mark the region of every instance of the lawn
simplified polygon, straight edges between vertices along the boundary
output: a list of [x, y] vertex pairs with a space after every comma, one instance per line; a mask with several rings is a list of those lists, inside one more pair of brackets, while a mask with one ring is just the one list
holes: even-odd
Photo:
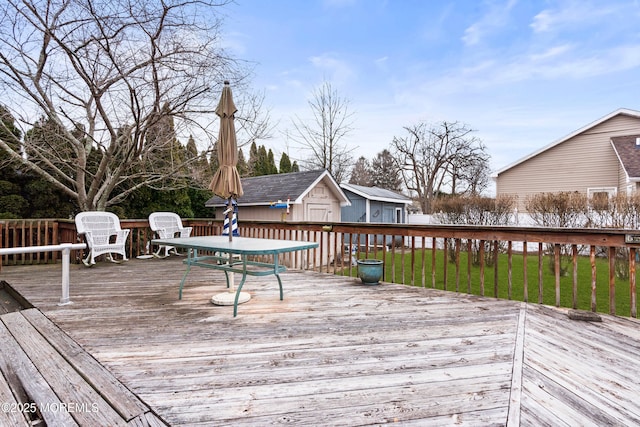
[[[406, 251], [404, 258], [404, 281], [403, 277], [402, 253], [378, 253], [377, 259], [385, 258], [384, 281], [398, 283], [412, 284], [410, 251]], [[484, 295], [508, 299], [508, 254], [500, 254], [498, 258], [498, 277], [497, 296], [494, 287], [494, 266], [484, 266]], [[578, 258], [577, 279], [577, 309], [591, 310], [591, 267], [589, 257], [581, 256]], [[607, 258], [596, 258], [596, 308], [598, 312], [609, 313], [609, 267]], [[415, 250], [415, 273], [413, 286], [432, 287], [432, 250], [426, 249], [424, 255], [424, 277], [422, 276], [423, 264], [423, 250]], [[445, 287], [443, 262], [444, 255], [442, 250], [436, 250], [436, 261], [435, 288], [445, 290], [456, 291], [456, 264], [449, 258], [447, 266], [447, 282]], [[556, 305], [555, 275], [549, 265], [549, 257], [544, 255], [542, 273], [542, 304], [549, 305]], [[527, 257], [528, 302], [539, 303], [538, 253], [529, 253]], [[512, 254], [512, 282], [511, 299], [520, 301], [524, 300], [524, 289], [523, 256], [519, 254]], [[616, 278], [615, 293], [616, 315], [630, 316], [630, 293], [628, 280]], [[569, 274], [560, 277], [560, 306], [572, 308], [573, 267], [569, 264]], [[460, 255], [459, 284], [458, 288], [460, 292], [467, 292], [467, 253], [461, 250]], [[481, 269], [479, 265], [472, 265], [470, 277], [470, 294], [482, 295], [480, 279]], [[357, 268], [350, 268], [351, 276], [357, 276]], [[349, 268], [343, 274], [349, 275]]]

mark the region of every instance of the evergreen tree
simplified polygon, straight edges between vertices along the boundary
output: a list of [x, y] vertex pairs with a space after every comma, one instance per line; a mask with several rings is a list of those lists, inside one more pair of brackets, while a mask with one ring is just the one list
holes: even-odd
[[[28, 201], [22, 196], [20, 186], [16, 183], [19, 175], [17, 169], [18, 165], [13, 161], [5, 151], [0, 149], [0, 218], [22, 218], [28, 208]], [[0, 105], [0, 138], [7, 141], [11, 141], [12, 146], [18, 151], [20, 148], [21, 131], [15, 126], [15, 120], [9, 112], [4, 106]]]
[[[20, 140], [22, 136], [21, 132], [15, 124], [15, 119], [7, 109], [0, 103], [0, 138], [6, 141], [17, 151], [21, 151]], [[8, 153], [4, 150], [0, 149], [0, 164], [1, 168], [0, 174], [6, 173], [10, 170], [15, 172], [17, 164], [13, 162], [11, 162]], [[5, 166], [12, 165], [10, 169]]]
[[351, 172], [349, 183], [355, 185], [366, 186], [368, 187], [373, 185], [373, 173], [370, 165], [367, 159], [362, 155], [356, 162]]
[[216, 141], [213, 145], [212, 151], [210, 157], [209, 165], [209, 169], [212, 177], [219, 168], [218, 149], [218, 142]]
[[191, 202], [192, 214], [193, 218], [214, 218], [214, 210], [205, 206], [206, 201], [208, 201], [214, 194], [208, 189], [201, 189], [189, 188], [189, 197]]
[[[24, 217], [33, 218], [70, 218], [78, 211], [77, 203], [73, 200], [63, 191], [31, 170], [27, 172], [19, 178], [22, 194], [29, 203], [28, 212]], [[30, 147], [26, 152], [27, 157], [39, 157], [44, 155], [50, 160], [42, 165], [42, 169], [54, 176], [61, 172], [68, 175], [76, 173], [74, 164], [70, 161], [74, 156], [71, 147], [59, 136], [63, 129], [48, 118], [42, 118], [25, 135]], [[87, 162], [88, 169], [87, 173], [93, 173], [97, 167], [97, 161], [95, 156], [89, 155]], [[78, 140], [84, 140], [84, 130], [76, 129], [71, 132]]]
[[264, 145], [258, 147], [258, 152], [256, 161], [254, 167], [253, 176], [259, 176], [268, 175], [269, 173], [268, 161], [268, 157], [266, 149]]
[[371, 164], [372, 184], [377, 187], [400, 192], [402, 189], [402, 179], [400, 173], [400, 167], [389, 151], [386, 149], [381, 152], [373, 159]]
[[24, 182], [23, 192], [25, 199], [29, 201], [29, 209], [28, 218], [72, 218], [78, 210], [74, 201], [65, 193], [61, 191], [42, 178], [30, 172]]
[[20, 218], [24, 218], [28, 209], [28, 201], [21, 195], [20, 186], [7, 180], [0, 180], [0, 218], [15, 219]]
[[190, 180], [192, 185], [198, 188], [207, 188], [212, 179], [213, 173], [210, 168], [210, 164], [207, 158], [206, 151], [199, 155], [194, 138], [191, 135], [186, 145], [185, 157], [190, 163]]
[[287, 173], [292, 172], [292, 165], [289, 157], [287, 153], [283, 153], [280, 160], [279, 167], [279, 173]]
[[152, 116], [152, 121], [156, 122], [149, 129], [147, 136], [147, 145], [155, 147], [150, 152], [147, 158], [148, 164], [152, 169], [160, 169], [172, 171], [168, 178], [170, 181], [175, 173], [179, 171], [185, 172], [185, 160], [187, 157], [187, 151], [177, 139], [173, 117], [170, 112], [169, 104], [165, 103], [159, 112]]
[[254, 139], [250, 147], [249, 157], [248, 170], [248, 176], [257, 176], [256, 171], [258, 167], [259, 159], [259, 155], [257, 145]]
[[195, 147], [195, 140], [192, 144], [192, 148], [188, 149], [181, 144], [176, 135], [173, 117], [168, 110], [169, 106], [165, 104], [161, 110], [151, 117], [154, 123], [149, 129], [147, 136], [147, 144], [156, 148], [149, 151], [144, 164], [145, 171], [172, 171], [172, 173], [165, 175], [163, 179], [152, 184], [134, 179], [124, 182], [118, 187], [118, 191], [125, 191], [130, 194], [126, 200], [122, 200], [118, 204], [122, 216], [126, 218], [145, 218], [153, 211], [170, 211], [175, 212], [184, 217], [193, 217], [189, 196], [188, 187], [196, 182], [193, 176], [193, 169], [189, 170], [186, 165], [185, 160], [192, 155]]
[[276, 174], [278, 173], [278, 169], [275, 163], [274, 155], [272, 150], [270, 149], [269, 149], [267, 157], [267, 168], [268, 174]]
[[[56, 176], [60, 173], [71, 175], [75, 173], [75, 165], [73, 161], [74, 154], [71, 147], [60, 135], [65, 131], [60, 125], [46, 117], [41, 117], [25, 135], [26, 144], [27, 148], [25, 153], [27, 158], [38, 159], [44, 160], [41, 168], [51, 175]], [[77, 130], [72, 134], [82, 138], [82, 130]]]
[[188, 141], [186, 145], [186, 157], [189, 159], [194, 159], [198, 157], [198, 153], [197, 148], [193, 135], [190, 135]]
[[245, 159], [242, 149], [239, 148], [238, 152], [238, 156], [237, 169], [241, 177], [245, 177], [249, 176], [249, 166]]

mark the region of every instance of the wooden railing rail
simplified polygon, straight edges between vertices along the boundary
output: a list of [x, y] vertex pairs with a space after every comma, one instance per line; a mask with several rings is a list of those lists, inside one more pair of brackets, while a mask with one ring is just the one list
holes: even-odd
[[[250, 237], [301, 240], [318, 242], [320, 247], [303, 253], [291, 253], [282, 262], [292, 268], [309, 269], [325, 273], [355, 275], [356, 270], [352, 258], [384, 258], [384, 280], [389, 282], [549, 304], [637, 317], [636, 263], [640, 244], [640, 233], [634, 230], [604, 229], [577, 229], [499, 226], [339, 223], [247, 221], [240, 220], [240, 235]], [[0, 247], [18, 247], [80, 242], [72, 220], [0, 220]], [[145, 220], [121, 220], [121, 226], [132, 230], [129, 236], [128, 253], [130, 258], [151, 253], [150, 242], [154, 235]], [[183, 219], [183, 225], [193, 227], [192, 235], [220, 235], [222, 230], [222, 221], [207, 219]], [[44, 254], [3, 255], [2, 265], [56, 262], [57, 257]], [[78, 253], [71, 259], [78, 262], [82, 254]]]

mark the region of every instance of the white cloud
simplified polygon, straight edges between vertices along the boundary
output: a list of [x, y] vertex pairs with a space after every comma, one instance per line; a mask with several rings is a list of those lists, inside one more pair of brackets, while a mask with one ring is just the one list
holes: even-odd
[[495, 2], [488, 4], [489, 10], [480, 20], [471, 25], [465, 30], [465, 34], [462, 38], [463, 42], [468, 46], [472, 46], [481, 42], [487, 35], [492, 34], [496, 31], [502, 29], [506, 24], [508, 22], [510, 10], [514, 7], [517, 2], [516, 0], [508, 0], [506, 4]]
[[351, 79], [354, 74], [354, 72], [349, 64], [328, 54], [323, 54], [318, 56], [314, 56], [309, 59], [312, 65], [318, 69], [322, 70], [324, 79], [331, 82], [336, 85], [346, 84]]
[[388, 56], [385, 56], [374, 60], [374, 64], [377, 69], [387, 72], [389, 68], [388, 63]]
[[228, 32], [222, 40], [221, 44], [223, 48], [234, 52], [235, 55], [242, 56], [246, 54], [246, 44], [249, 38], [247, 35], [239, 32]]
[[564, 45], [553, 46], [540, 53], [535, 53], [530, 56], [531, 62], [537, 62], [544, 61], [552, 59], [557, 58], [562, 55], [568, 53], [573, 47], [569, 44], [562, 44]]
[[535, 33], [542, 33], [561, 32], [573, 27], [578, 26], [584, 28], [591, 25], [601, 25], [603, 21], [608, 19], [615, 21], [615, 15], [619, 13], [627, 14], [631, 11], [627, 5], [614, 3], [610, 4], [599, 2], [592, 4], [583, 0], [575, 1], [572, 0], [567, 2], [561, 3], [558, 7], [543, 10], [534, 17], [530, 25]]

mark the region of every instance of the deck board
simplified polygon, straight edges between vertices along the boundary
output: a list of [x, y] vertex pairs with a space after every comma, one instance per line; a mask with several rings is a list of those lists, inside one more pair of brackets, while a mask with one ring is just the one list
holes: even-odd
[[133, 260], [119, 265], [103, 262], [92, 268], [71, 266], [71, 306], [58, 306], [60, 287], [56, 266], [5, 266], [0, 278], [8, 282], [167, 422], [173, 425], [264, 425], [288, 423], [298, 425], [361, 425], [399, 422], [405, 425], [564, 425], [640, 424], [637, 380], [640, 376], [640, 323], [636, 320], [603, 315], [603, 322], [593, 323], [570, 320], [563, 309], [384, 283], [378, 286], [361, 285], [356, 279], [309, 272], [283, 273], [284, 301], [280, 301], [277, 281], [272, 277], [250, 277], [242, 290], [250, 293], [253, 299], [238, 307], [238, 318], [232, 318], [232, 307], [213, 306], [209, 301], [214, 294], [225, 291], [224, 273], [193, 267], [186, 282], [182, 300], [178, 300], [178, 287], [184, 271], [181, 258], [173, 257], [160, 260]]

